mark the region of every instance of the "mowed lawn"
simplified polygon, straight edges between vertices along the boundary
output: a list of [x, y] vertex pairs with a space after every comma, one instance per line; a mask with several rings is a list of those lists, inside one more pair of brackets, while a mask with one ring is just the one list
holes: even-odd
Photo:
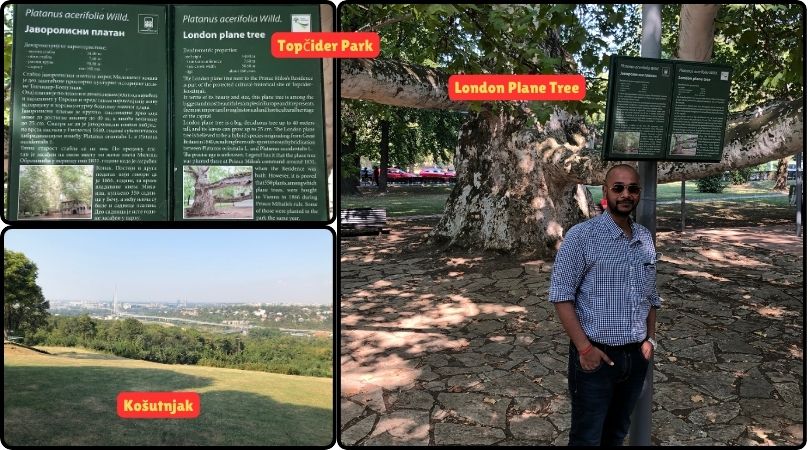
[[[45, 355], [20, 347], [4, 345], [4, 415], [3, 440], [8, 446], [41, 445], [287, 445], [329, 446], [333, 435], [333, 379], [284, 375], [253, 371], [195, 366], [161, 364], [115, 357], [77, 348], [40, 347], [53, 354]], [[197, 419], [120, 419], [116, 412], [116, 397], [120, 391], [195, 391], [201, 396], [201, 413]]]
[[[393, 184], [388, 186], [388, 192], [380, 194], [373, 188], [365, 186], [360, 189], [363, 195], [341, 195], [340, 200], [340, 209], [359, 208], [384, 208], [390, 217], [434, 215], [442, 214], [447, 200], [455, 185], [415, 185]], [[750, 182], [743, 185], [729, 185], [721, 194], [698, 193], [696, 181], [687, 181], [686, 186], [686, 202], [730, 200], [736, 202], [750, 201], [746, 196], [773, 195], [774, 204], [787, 206], [789, 195], [771, 190], [775, 181]], [[681, 182], [659, 184], [657, 190], [657, 202], [681, 201]], [[595, 203], [602, 199], [601, 186], [588, 186]], [[736, 199], [735, 195], [743, 198]]]

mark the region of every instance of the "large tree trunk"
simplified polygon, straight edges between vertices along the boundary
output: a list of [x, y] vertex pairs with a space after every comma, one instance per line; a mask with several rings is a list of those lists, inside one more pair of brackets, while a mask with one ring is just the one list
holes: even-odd
[[556, 252], [562, 234], [573, 225], [591, 217], [593, 213], [593, 201], [588, 190], [566, 171], [564, 167], [549, 161], [559, 154], [554, 151], [559, 145], [584, 146], [586, 137], [574, 132], [579, 130], [578, 123], [563, 113], [556, 114], [542, 127], [526, 128], [526, 114], [485, 111], [463, 126], [456, 155], [457, 182], [445, 207], [444, 215], [431, 234], [435, 240], [463, 247], [472, 247], [535, 255], [546, 258]]
[[212, 191], [207, 187], [210, 185], [207, 174], [209, 169], [207, 166], [191, 166], [189, 171], [195, 180], [195, 192], [193, 204], [186, 214], [189, 216], [203, 216], [216, 215], [215, 204], [215, 200]]
[[706, 62], [710, 60], [714, 41], [714, 21], [720, 4], [686, 4], [681, 7], [679, 36], [678, 59], [682, 60]]
[[772, 190], [781, 191], [787, 191], [788, 189], [787, 178], [789, 161], [790, 159], [788, 156], [779, 160], [775, 177], [775, 184]]

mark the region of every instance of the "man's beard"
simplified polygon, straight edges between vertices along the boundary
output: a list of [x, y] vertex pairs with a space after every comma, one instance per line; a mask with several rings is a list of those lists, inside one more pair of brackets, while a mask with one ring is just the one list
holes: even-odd
[[[625, 217], [629, 217], [635, 209], [638, 203], [631, 201], [625, 201], [621, 202], [617, 201], [613, 201], [608, 200], [608, 207], [612, 213], [618, 216]], [[621, 210], [617, 207], [621, 204], [628, 204], [633, 206], [628, 210]]]

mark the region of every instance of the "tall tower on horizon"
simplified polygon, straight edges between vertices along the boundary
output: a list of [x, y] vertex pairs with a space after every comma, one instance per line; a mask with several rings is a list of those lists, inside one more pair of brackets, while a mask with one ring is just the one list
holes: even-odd
[[114, 293], [113, 312], [113, 316], [117, 316], [118, 312], [117, 311], [117, 283], [115, 286]]

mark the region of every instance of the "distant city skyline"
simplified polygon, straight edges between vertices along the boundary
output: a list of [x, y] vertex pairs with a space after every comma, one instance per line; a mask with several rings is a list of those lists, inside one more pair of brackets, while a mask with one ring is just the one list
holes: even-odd
[[4, 234], [5, 249], [24, 253], [39, 269], [38, 282], [47, 300], [67, 301], [112, 302], [117, 284], [119, 303], [174, 303], [178, 300], [194, 303], [267, 303], [313, 305], [331, 305], [333, 297], [333, 261], [334, 238], [328, 230], [191, 230], [184, 229], [102, 230], [11, 229]]

